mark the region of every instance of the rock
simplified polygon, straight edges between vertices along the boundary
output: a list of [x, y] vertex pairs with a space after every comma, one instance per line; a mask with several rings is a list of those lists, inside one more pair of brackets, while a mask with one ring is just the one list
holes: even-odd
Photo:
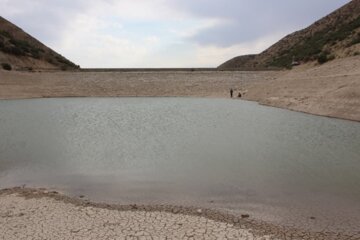
[[195, 211], [199, 214], [201, 214], [202, 213], [202, 209], [198, 209]]

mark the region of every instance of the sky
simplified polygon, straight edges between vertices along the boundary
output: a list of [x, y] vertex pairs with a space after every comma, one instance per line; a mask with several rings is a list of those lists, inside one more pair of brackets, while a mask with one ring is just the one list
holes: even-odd
[[232, 58], [239, 55], [259, 53], [267, 48], [288, 34], [306, 27], [322, 17], [349, 2], [349, 0], [190, 0], [0, 0], [0, 15], [18, 26], [51, 48], [82, 67], [128, 68], [175, 67], [215, 67]]

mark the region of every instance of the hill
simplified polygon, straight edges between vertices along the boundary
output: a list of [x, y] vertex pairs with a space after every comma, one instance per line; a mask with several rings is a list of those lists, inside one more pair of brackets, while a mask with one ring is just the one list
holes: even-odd
[[74, 69], [78, 68], [78, 66], [46, 46], [25, 32], [21, 29], [0, 16], [0, 62], [3, 68], [9, 68], [9, 64], [14, 69], [19, 69], [17, 70], [26, 69]]
[[249, 55], [236, 57], [219, 66], [219, 69], [234, 69], [249, 70], [290, 68], [294, 62], [305, 63], [315, 61], [322, 63], [338, 58], [347, 57], [360, 54], [360, 0], [353, 0], [344, 6], [306, 28], [291, 34], [282, 39], [263, 52], [257, 55]]

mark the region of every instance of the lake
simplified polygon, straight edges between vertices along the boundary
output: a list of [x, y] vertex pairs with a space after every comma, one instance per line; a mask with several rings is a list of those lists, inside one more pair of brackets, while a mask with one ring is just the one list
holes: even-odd
[[126, 204], [134, 203], [155, 204], [167, 204], [208, 207], [238, 213], [249, 213], [253, 218], [284, 225], [316, 230], [324, 230], [354, 233], [360, 229], [360, 123], [310, 115], [264, 106], [251, 102], [226, 99], [168, 98], [64, 98], [60, 99], [0, 100], [0, 188], [25, 185], [31, 187], [45, 187], [62, 191], [72, 196], [86, 195], [90, 200]]

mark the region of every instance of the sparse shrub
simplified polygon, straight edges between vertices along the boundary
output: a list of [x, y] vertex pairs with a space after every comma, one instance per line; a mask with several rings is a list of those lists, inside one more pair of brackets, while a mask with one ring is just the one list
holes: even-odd
[[10, 38], [11, 40], [12, 37], [9, 32], [5, 31], [0, 31], [0, 35], [5, 36], [3, 37]]
[[335, 55], [331, 54], [327, 57], [328, 61], [331, 61], [335, 59]]
[[41, 56], [40, 55], [40, 51], [36, 48], [32, 48], [30, 51], [33, 58], [39, 59]]
[[29, 43], [27, 41], [19, 40], [11, 39], [10, 42], [12, 44], [17, 48], [20, 49], [24, 52], [29, 53], [30, 51], [33, 47], [31, 47]]
[[357, 52], [354, 52], [353, 56], [357, 56], [360, 55], [360, 52], [356, 51]]
[[12, 69], [11, 65], [7, 63], [2, 63], [1, 65], [4, 70], [11, 71]]
[[5, 46], [3, 50], [6, 53], [18, 56], [24, 56], [25, 54], [22, 50], [16, 47], [7, 47]]
[[318, 57], [318, 63], [322, 64], [327, 62], [329, 60], [327, 55], [325, 53], [321, 53]]
[[347, 46], [348, 47], [350, 47], [356, 44], [360, 43], [360, 36], [359, 35], [353, 39]]

